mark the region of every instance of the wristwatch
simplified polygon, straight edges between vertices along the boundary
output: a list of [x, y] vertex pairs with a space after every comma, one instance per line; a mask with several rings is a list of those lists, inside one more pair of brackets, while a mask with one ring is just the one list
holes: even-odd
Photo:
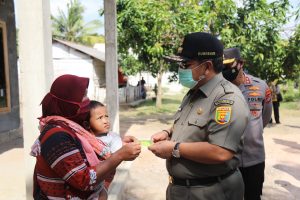
[[176, 158], [180, 158], [180, 154], [179, 149], [180, 142], [177, 142], [174, 147], [172, 151], [172, 156]]

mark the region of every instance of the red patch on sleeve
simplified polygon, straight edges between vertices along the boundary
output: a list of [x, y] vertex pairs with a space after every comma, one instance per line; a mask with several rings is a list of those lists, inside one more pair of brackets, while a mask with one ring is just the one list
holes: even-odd
[[265, 99], [266, 103], [270, 103], [272, 99], [271, 97], [272, 95], [272, 90], [271, 92], [270, 88], [268, 88], [265, 93]]

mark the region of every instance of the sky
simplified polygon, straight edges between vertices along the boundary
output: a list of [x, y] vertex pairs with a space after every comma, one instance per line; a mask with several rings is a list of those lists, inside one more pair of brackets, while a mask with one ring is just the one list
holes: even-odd
[[[84, 14], [83, 12], [84, 21], [87, 22], [97, 19], [101, 21], [102, 21], [103, 25], [97, 32], [104, 35], [104, 18], [99, 16], [98, 11], [101, 8], [103, 8], [103, 0], [79, 0], [84, 7], [85, 9]], [[50, 0], [50, 5], [51, 13], [53, 16], [57, 16], [58, 14], [58, 8], [59, 8], [65, 12], [67, 11], [67, 3], [71, 1], [69, 0]]]

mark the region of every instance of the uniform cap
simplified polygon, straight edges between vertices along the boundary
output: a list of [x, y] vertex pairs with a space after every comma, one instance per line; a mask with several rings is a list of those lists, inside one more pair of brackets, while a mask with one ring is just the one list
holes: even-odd
[[223, 45], [219, 39], [218, 39], [214, 36], [208, 33], [202, 32], [194, 32], [196, 33], [191, 33], [186, 35], [184, 38], [183, 42], [176, 55], [166, 56], [163, 57], [168, 61], [173, 62], [185, 62], [189, 60], [199, 60], [212, 59], [219, 58], [223, 56]]
[[223, 64], [227, 64], [232, 63], [236, 60], [241, 60], [241, 57], [239, 48], [233, 47], [235, 48], [229, 48], [224, 50], [224, 57]]

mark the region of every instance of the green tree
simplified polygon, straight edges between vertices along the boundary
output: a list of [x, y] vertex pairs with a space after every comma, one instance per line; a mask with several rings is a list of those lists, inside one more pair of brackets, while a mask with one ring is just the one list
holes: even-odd
[[[118, 17], [118, 30], [119, 50], [126, 59], [130, 48], [136, 57], [136, 61], [140, 63], [135, 71], [143, 70], [152, 72], [152, 74], [158, 77], [158, 92], [157, 105], [160, 106], [160, 79], [163, 72], [168, 69], [176, 73], [178, 66], [174, 65], [166, 65], [161, 56], [176, 53], [179, 46], [184, 35], [189, 32], [202, 31], [209, 32], [219, 37], [225, 45], [225, 48], [233, 47], [237, 46], [241, 48], [243, 57], [246, 61], [246, 69], [252, 74], [266, 80], [270, 80], [288, 78], [293, 78], [299, 74], [299, 29], [296, 30], [294, 35], [288, 40], [282, 39], [281, 33], [283, 25], [290, 19], [289, 13], [290, 7], [288, 0], [278, 0], [268, 4], [267, 0], [256, 0], [242, 1], [242, 5], [237, 5], [236, 0], [204, 0], [200, 1], [190, 0], [176, 0], [172, 1], [150, 0], [119, 0], [117, 5]], [[176, 75], [172, 78], [176, 79]]]
[[122, 56], [121, 60], [125, 58], [130, 54], [128, 49], [131, 49], [132, 53], [138, 57], [136, 59], [142, 64], [135, 65], [138, 69], [134, 71], [146, 71], [151, 72], [153, 76], [157, 77], [157, 98], [156, 103], [157, 107], [161, 107], [161, 79], [164, 72], [168, 69], [168, 65], [164, 61], [162, 56], [176, 52], [181, 42], [182, 38], [187, 32], [192, 31], [201, 30], [201, 25], [196, 23], [195, 22], [199, 14], [198, 10], [200, 6], [192, 1], [184, 1], [176, 0], [172, 1], [150, 0], [119, 0], [117, 5], [118, 19], [118, 37], [119, 51]]
[[285, 49], [285, 55], [286, 55], [283, 61], [283, 70], [286, 77], [293, 80], [294, 79], [299, 79], [300, 77], [300, 25], [298, 25], [294, 33], [290, 39], [289, 37], [289, 40], [287, 44], [284, 49]]
[[236, 7], [236, 12], [232, 12], [232, 16], [237, 16], [228, 21], [226, 21], [224, 25], [225, 28], [221, 31], [222, 39], [226, 47], [240, 46], [243, 56], [246, 61], [246, 65], [245, 68], [252, 74], [266, 80], [270, 80], [286, 78], [291, 78], [290, 74], [293, 74], [296, 69], [294, 64], [289, 65], [284, 65], [284, 60], [286, 60], [287, 54], [286, 48], [290, 44], [283, 39], [282, 38], [281, 33], [283, 25], [289, 20], [288, 14], [290, 6], [288, 0], [280, 0], [269, 3], [265, 0], [252, 0], [248, 1], [244, 1], [243, 5], [239, 7]]
[[52, 22], [53, 37], [59, 39], [68, 40], [66, 41], [76, 42], [84, 44], [92, 44], [95, 42], [103, 42], [104, 40], [103, 36], [98, 36], [95, 31], [103, 24], [98, 20], [94, 20], [84, 24], [82, 13], [84, 12], [84, 8], [78, 0], [71, 0], [67, 5], [67, 13], [65, 13], [60, 9], [58, 9], [59, 13], [58, 17], [51, 16]]

